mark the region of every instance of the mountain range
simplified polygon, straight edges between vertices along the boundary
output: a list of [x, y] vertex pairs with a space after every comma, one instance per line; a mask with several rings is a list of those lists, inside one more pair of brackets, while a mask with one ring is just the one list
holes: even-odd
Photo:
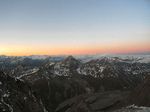
[[16, 57], [0, 56], [0, 98], [1, 96], [0, 105], [0, 110], [3, 112], [128, 112], [138, 110], [145, 112], [145, 109], [149, 110], [149, 90], [150, 92], [149, 83], [150, 67], [149, 56], [146, 55], [145, 57], [130, 56], [124, 57], [96, 56], [74, 56], [61, 56], [53, 57], [47, 56], [43, 58], [43, 56], [36, 56], [36, 58], [30, 57]]

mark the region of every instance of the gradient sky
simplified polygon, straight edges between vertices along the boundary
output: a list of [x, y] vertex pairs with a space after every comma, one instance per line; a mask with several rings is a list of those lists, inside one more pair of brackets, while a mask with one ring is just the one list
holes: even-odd
[[0, 55], [20, 55], [45, 54], [49, 55], [72, 54], [84, 54], [107, 53], [121, 53], [144, 52], [150, 52], [150, 0], [0, 0]]

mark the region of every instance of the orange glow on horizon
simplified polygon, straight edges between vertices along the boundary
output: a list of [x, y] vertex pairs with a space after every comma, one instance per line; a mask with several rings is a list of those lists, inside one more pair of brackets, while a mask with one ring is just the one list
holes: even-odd
[[150, 50], [150, 45], [147, 43], [138, 43], [134, 44], [126, 43], [122, 43], [118, 44], [104, 45], [99, 45], [91, 46], [93, 45], [79, 46], [67, 46], [61, 47], [59, 46], [55, 47], [51, 47], [45, 46], [47, 47], [41, 46], [24, 46], [26, 47], [19, 45], [18, 46], [2, 45], [0, 47], [0, 55], [18, 56], [38, 55], [73, 55], [88, 54], [109, 53], [118, 53], [116, 54], [122, 53], [126, 53], [143, 52], [149, 52]]

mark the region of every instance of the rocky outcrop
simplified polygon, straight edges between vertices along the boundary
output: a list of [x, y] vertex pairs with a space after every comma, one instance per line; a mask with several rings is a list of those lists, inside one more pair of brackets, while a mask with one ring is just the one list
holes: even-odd
[[74, 78], [61, 76], [51, 77], [51, 75], [46, 75], [41, 73], [43, 73], [40, 69], [37, 73], [30, 75], [24, 76], [22, 79], [30, 84], [34, 93], [37, 98], [38, 99], [42, 99], [40, 100], [44, 103], [43, 104], [49, 112], [54, 111], [58, 105], [59, 104], [64, 101], [75, 96], [77, 96], [81, 94], [84, 94], [90, 92], [91, 89], [86, 81], [83, 80], [78, 78]]
[[130, 104], [134, 104], [140, 106], [145, 106], [150, 107], [150, 76], [148, 75], [145, 79], [142, 84], [141, 84], [137, 87], [136, 87], [129, 97], [128, 100]]
[[38, 98], [37, 100], [36, 98], [33, 94], [30, 87], [28, 85], [21, 81], [13, 78], [6, 74], [2, 72], [0, 72], [0, 112], [44, 112], [44, 108], [40, 102]]
[[96, 112], [110, 110], [110, 108], [119, 104], [128, 93], [127, 92], [113, 91], [106, 91], [108, 92], [103, 92], [92, 94], [82, 95], [72, 98], [68, 100], [67, 100], [59, 105], [56, 110], [56, 112]]

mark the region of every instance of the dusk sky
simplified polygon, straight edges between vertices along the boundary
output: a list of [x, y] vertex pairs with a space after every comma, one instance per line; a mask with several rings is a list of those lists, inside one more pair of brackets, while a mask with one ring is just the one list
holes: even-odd
[[0, 0], [0, 55], [18, 55], [16, 56], [25, 55], [53, 55], [76, 54], [90, 54], [119, 53], [150, 52], [150, 0]]

